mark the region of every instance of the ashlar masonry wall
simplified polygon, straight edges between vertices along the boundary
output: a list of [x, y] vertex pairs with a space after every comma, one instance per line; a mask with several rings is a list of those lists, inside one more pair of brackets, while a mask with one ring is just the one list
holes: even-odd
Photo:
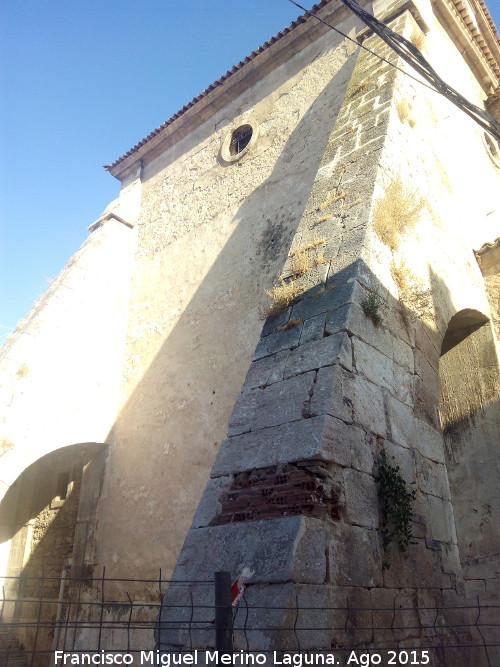
[[[413, 97], [407, 79], [373, 56], [361, 52], [325, 150], [292, 247], [317, 229], [328, 237], [328, 262], [297, 279], [302, 291], [295, 304], [266, 323], [229, 423], [228, 438], [222, 443], [201, 502], [173, 574], [175, 579], [205, 579], [213, 570], [226, 569], [237, 575], [247, 566], [253, 573], [245, 600], [260, 609], [249, 613], [247, 638], [254, 649], [296, 649], [296, 637], [283, 629], [293, 627], [292, 611], [274, 609], [281, 606], [354, 609], [344, 614], [301, 615], [301, 625], [326, 628], [301, 637], [301, 649], [340, 646], [376, 646], [383, 642], [421, 641], [427, 621], [426, 608], [466, 604], [445, 451], [438, 421], [439, 391], [438, 371], [441, 346], [451, 315], [468, 306], [489, 315], [483, 280], [473, 255], [473, 244], [493, 228], [483, 211], [496, 209], [493, 194], [498, 191], [498, 173], [491, 169], [478, 132], [459, 114], [434, 98], [415, 91], [415, 122], [407, 123], [398, 101]], [[413, 541], [406, 558], [394, 548], [391, 567], [383, 569], [376, 478], [381, 450], [399, 465], [405, 481], [416, 485]], [[429, 3], [422, 2], [417, 22], [407, 10], [390, 22], [391, 27], [409, 37], [415, 30], [430, 30], [429, 48], [434, 59], [447, 54], [454, 68], [442, 74], [465, 79], [465, 93], [480, 102], [480, 90], [431, 13]], [[199, 603], [211, 603], [205, 588], [192, 586], [191, 591], [172, 586], [165, 597], [159, 646], [168, 651], [194, 642], [200, 647], [211, 643], [210, 633], [200, 630], [189, 638], [168, 624], [173, 618], [169, 605], [188, 602], [190, 593]], [[470, 150], [468, 179], [481, 191], [482, 211], [475, 226], [468, 224], [469, 205], [462, 175], [457, 175], [452, 139], [442, 128], [449, 116]], [[391, 186], [406, 206], [417, 209], [417, 219], [388, 237], [382, 225], [392, 218], [386, 211], [380, 222], [380, 206]], [[384, 625], [385, 609], [409, 607], [407, 621], [389, 638], [374, 634], [373, 626]], [[312, 493], [309, 503], [297, 494], [282, 498], [292, 479], [300, 479]], [[396, 63], [394, 55], [371, 36], [365, 43]], [[458, 652], [451, 657], [453, 664], [470, 664], [470, 657]], [[453, 618], [466, 627], [467, 614], [455, 610]], [[295, 275], [293, 257], [288, 257], [284, 274]], [[265, 485], [266, 491], [257, 504], [253, 490]], [[378, 307], [366, 307], [371, 295]]]

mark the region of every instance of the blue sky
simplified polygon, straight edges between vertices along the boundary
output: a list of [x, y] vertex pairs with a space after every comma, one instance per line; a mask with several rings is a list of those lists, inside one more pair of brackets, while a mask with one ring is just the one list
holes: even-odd
[[[118, 193], [118, 182], [101, 167], [121, 155], [251, 51], [297, 17], [299, 10], [286, 0], [141, 0], [3, 0], [0, 22], [0, 66], [3, 105], [0, 111], [0, 339], [24, 316], [88, 235], [87, 228]], [[500, 25], [500, 0], [489, 0], [488, 4], [495, 21]]]

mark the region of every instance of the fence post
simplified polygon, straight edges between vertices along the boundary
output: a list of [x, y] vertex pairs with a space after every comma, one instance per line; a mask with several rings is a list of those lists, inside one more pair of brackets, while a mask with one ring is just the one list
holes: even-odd
[[218, 571], [214, 573], [215, 593], [215, 647], [218, 652], [228, 653], [233, 651], [233, 639], [232, 635], [233, 629], [232, 603], [231, 588], [231, 576], [230, 572], [224, 571]]

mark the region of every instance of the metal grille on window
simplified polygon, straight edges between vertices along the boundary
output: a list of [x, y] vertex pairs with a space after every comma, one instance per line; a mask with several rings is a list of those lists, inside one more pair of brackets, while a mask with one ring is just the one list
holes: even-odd
[[248, 124], [242, 126], [238, 128], [233, 132], [229, 148], [229, 152], [231, 156], [237, 155], [245, 149], [249, 143], [253, 133], [252, 127]]

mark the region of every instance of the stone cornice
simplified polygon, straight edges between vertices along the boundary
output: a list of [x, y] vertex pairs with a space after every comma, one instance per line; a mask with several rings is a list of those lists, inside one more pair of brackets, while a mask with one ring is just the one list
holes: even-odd
[[494, 28], [494, 24], [484, 3], [480, 0], [432, 0], [432, 6], [437, 17], [478, 80], [487, 97], [500, 97], [500, 43]]

